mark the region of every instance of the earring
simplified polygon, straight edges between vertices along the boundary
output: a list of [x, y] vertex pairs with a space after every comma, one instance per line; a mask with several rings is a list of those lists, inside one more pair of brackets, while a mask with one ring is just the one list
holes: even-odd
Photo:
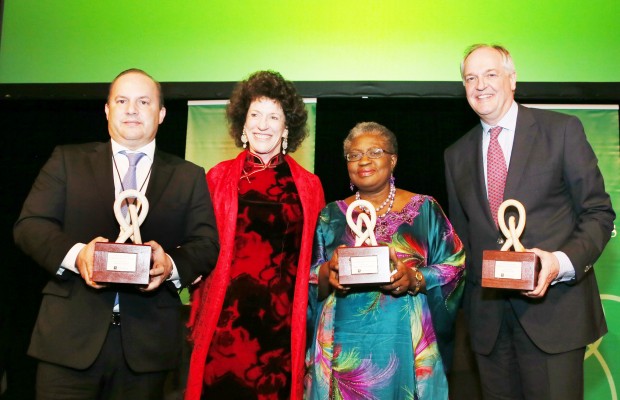
[[287, 136], [283, 136], [282, 145], [282, 154], [284, 155], [286, 154], [286, 150], [288, 146]]
[[247, 146], [248, 139], [244, 129], [242, 132], [241, 136], [241, 140], [243, 144], [243, 147], [244, 149], [248, 147]]
[[349, 186], [351, 191], [353, 192], [355, 188], [354, 184], [350, 181], [350, 186]]

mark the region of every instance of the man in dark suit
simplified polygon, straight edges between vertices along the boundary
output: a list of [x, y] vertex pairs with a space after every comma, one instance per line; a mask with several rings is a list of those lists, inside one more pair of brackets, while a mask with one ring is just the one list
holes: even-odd
[[[467, 280], [464, 299], [464, 309], [481, 378], [484, 399], [583, 399], [583, 361], [586, 347], [607, 332], [593, 266], [610, 237], [615, 216], [595, 155], [585, 136], [582, 124], [577, 118], [554, 112], [527, 108], [515, 103], [516, 73], [509, 52], [501, 46], [475, 45], [468, 50], [461, 65], [461, 72], [469, 104], [480, 117], [480, 123], [447, 149], [444, 154], [450, 218], [467, 251]], [[503, 199], [516, 199], [524, 205], [527, 213], [527, 224], [520, 239], [525, 247], [540, 257], [541, 269], [536, 287], [531, 291], [481, 288], [482, 250], [499, 250], [504, 239], [494, 220], [488, 199], [489, 177], [496, 175], [495, 164], [506, 170]], [[498, 126], [502, 164], [487, 160], [491, 139], [489, 129]]]
[[[215, 220], [203, 169], [178, 157], [159, 151], [155, 145], [156, 132], [165, 115], [160, 84], [143, 71], [133, 69], [122, 72], [112, 83], [105, 109], [111, 141], [57, 147], [35, 181], [14, 228], [14, 237], [19, 247], [50, 273], [50, 280], [43, 290], [44, 295], [28, 353], [39, 360], [37, 375], [37, 399], [73, 398], [78, 399], [155, 399], [163, 397], [163, 388], [167, 373], [179, 365], [182, 341], [181, 303], [176, 290], [209, 273], [215, 264], [219, 249]], [[142, 238], [152, 249], [149, 283], [144, 288], [126, 284], [103, 284], [92, 281], [95, 242], [112, 241], [119, 235], [119, 225], [112, 210], [115, 198], [123, 189], [123, 179], [129, 168], [129, 153], [143, 153], [136, 166], [137, 187], [149, 200], [150, 210], [140, 229]]]

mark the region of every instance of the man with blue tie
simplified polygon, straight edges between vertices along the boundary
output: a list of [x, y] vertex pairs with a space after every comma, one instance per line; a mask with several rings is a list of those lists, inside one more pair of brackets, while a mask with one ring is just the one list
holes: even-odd
[[[444, 155], [450, 219], [467, 251], [467, 275], [463, 306], [481, 379], [484, 399], [583, 399], [583, 363], [586, 346], [604, 335], [607, 331], [593, 266], [610, 238], [615, 214], [593, 151], [586, 138], [582, 124], [576, 117], [549, 111], [528, 108], [515, 103], [516, 71], [510, 54], [503, 46], [475, 45], [469, 48], [461, 64], [461, 72], [468, 102], [480, 118], [480, 123], [447, 149]], [[527, 214], [527, 226], [519, 239], [525, 247], [540, 257], [541, 269], [536, 287], [531, 291], [485, 288], [481, 287], [483, 250], [500, 250], [504, 239], [496, 223], [498, 205], [505, 199], [515, 199], [523, 204]]]
[[[36, 389], [38, 399], [72, 398], [77, 399], [157, 399], [163, 397], [163, 388], [168, 373], [179, 366], [183, 337], [178, 289], [209, 274], [215, 264], [219, 249], [215, 220], [203, 168], [157, 149], [155, 142], [156, 133], [166, 114], [160, 84], [142, 70], [130, 69], [119, 74], [111, 84], [105, 109], [111, 141], [104, 143], [90, 143], [57, 147], [35, 181], [14, 228], [14, 237], [19, 247], [50, 273], [50, 279], [43, 291], [43, 299], [28, 353], [39, 360]], [[112, 208], [116, 196], [130, 185], [145, 195], [150, 205], [148, 214], [140, 229], [142, 238], [152, 251], [149, 283], [144, 288], [126, 284], [106, 284], [92, 281], [95, 243], [115, 240], [120, 229]]]

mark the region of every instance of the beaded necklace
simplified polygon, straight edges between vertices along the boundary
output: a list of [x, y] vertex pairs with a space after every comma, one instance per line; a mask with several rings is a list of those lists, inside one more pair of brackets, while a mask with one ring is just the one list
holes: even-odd
[[[386, 216], [392, 209], [395, 197], [396, 188], [395, 187], [394, 181], [393, 177], [390, 181], [390, 191], [388, 196], [385, 200], [380, 206], [375, 208], [377, 213], [381, 210], [387, 205], [388, 205], [387, 211], [381, 215], [377, 215], [377, 218], [382, 218]], [[355, 195], [356, 200], [360, 200], [361, 196], [359, 190], [358, 190]], [[368, 213], [365, 207], [359, 207], [363, 212]]]

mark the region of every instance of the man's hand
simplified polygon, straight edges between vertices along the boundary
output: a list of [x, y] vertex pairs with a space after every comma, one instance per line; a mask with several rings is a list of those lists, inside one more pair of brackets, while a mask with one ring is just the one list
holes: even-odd
[[559, 262], [556, 256], [552, 253], [535, 248], [531, 249], [526, 249], [526, 251], [535, 253], [540, 259], [541, 265], [541, 269], [539, 273], [537, 285], [532, 291], [523, 292], [524, 295], [531, 298], [541, 298], [545, 296], [546, 292], [550, 285], [557, 277], [559, 273]]
[[150, 275], [150, 280], [148, 286], [140, 290], [145, 291], [151, 291], [157, 288], [161, 285], [171, 276], [173, 268], [172, 263], [169, 257], [158, 243], [154, 241], [150, 241], [143, 244], [149, 245], [152, 250], [151, 260], [152, 264], [149, 275]]
[[94, 255], [95, 243], [100, 242], [108, 242], [109, 240], [105, 238], [101, 237], [97, 237], [90, 242], [79, 252], [75, 263], [77, 269], [87, 285], [97, 289], [101, 289], [107, 285], [100, 285], [96, 283], [92, 280], [93, 269], [94, 263]]

